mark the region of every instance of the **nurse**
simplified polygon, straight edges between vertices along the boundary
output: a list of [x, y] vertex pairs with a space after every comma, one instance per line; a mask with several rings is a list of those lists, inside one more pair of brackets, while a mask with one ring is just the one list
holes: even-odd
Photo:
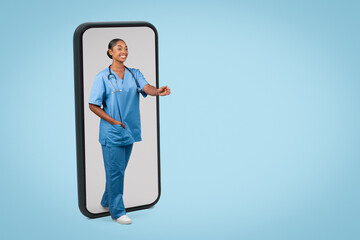
[[165, 96], [170, 94], [170, 90], [166, 85], [158, 89], [148, 83], [139, 69], [131, 68], [127, 68], [124, 64], [128, 56], [128, 48], [124, 40], [120, 39], [112, 39], [108, 45], [107, 56], [112, 59], [112, 64], [108, 67], [98, 73], [95, 77], [92, 88], [89, 103], [90, 110], [100, 117], [100, 124], [99, 141], [102, 147], [102, 151], [106, 176], [106, 183], [105, 190], [100, 204], [105, 208], [109, 208], [110, 214], [113, 220], [121, 224], [129, 224], [133, 222], [126, 214], [123, 198], [124, 178], [125, 171], [130, 157], [134, 142], [141, 142], [141, 130], [139, 104], [139, 99], [140, 93], [144, 98], [148, 95], [155, 96]]

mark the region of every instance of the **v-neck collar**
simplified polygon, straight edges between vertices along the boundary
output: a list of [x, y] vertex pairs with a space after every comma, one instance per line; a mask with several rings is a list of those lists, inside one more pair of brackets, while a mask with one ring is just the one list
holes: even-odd
[[127, 69], [125, 68], [123, 79], [118, 76], [117, 73], [110, 68], [110, 69], [114, 74], [117, 78], [123, 81], [125, 78], [125, 74]]

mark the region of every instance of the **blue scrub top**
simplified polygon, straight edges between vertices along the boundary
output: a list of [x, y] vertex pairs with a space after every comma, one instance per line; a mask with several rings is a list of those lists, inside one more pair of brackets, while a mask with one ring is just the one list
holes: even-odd
[[[96, 75], [93, 83], [89, 103], [99, 106], [103, 106], [103, 110], [111, 117], [116, 120], [120, 121], [125, 125], [125, 129], [120, 125], [113, 125], [101, 118], [100, 122], [99, 137], [99, 142], [103, 145], [118, 146], [122, 146], [134, 143], [142, 140], [141, 135], [141, 129], [139, 103], [139, 94], [137, 91], [137, 85], [132, 75], [129, 70], [133, 73], [137, 80], [141, 89], [148, 83], [139, 69], [131, 68], [125, 70], [124, 79], [119, 78], [113, 70], [110, 70], [114, 75], [110, 75], [110, 82], [108, 78], [109, 73], [109, 68], [106, 68]], [[148, 96], [143, 90], [142, 93], [143, 97]], [[110, 83], [111, 80], [112, 86]]]

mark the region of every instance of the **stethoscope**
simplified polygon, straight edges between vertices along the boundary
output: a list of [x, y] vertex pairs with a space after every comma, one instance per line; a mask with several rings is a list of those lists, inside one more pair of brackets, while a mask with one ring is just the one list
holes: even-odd
[[[108, 68], [109, 70], [108, 79], [114, 91], [111, 93], [121, 92], [122, 90], [116, 90], [112, 83], [110, 79], [111, 74], [115, 80], [115, 81], [117, 88], [118, 89], [119, 89], [117, 82], [117, 80], [115, 76], [111, 71], [110, 66], [111, 66], [110, 64]], [[143, 92], [142, 91], [137, 80], [132, 72], [124, 65], [125, 69], [127, 69], [132, 75], [136, 83], [137, 87], [137, 92], [139, 93]]]

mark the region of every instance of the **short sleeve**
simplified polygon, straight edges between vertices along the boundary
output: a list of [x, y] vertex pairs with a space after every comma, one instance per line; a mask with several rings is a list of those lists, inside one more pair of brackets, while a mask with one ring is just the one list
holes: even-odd
[[146, 80], [143, 75], [138, 68], [137, 70], [136, 68], [136, 72], [137, 80], [142, 91], [142, 94], [144, 98], [147, 96], [147, 95], [143, 89], [145, 85], [149, 84]]
[[89, 104], [93, 104], [101, 107], [102, 106], [105, 94], [105, 88], [103, 80], [100, 73], [99, 75], [96, 75], [94, 80], [90, 96]]

